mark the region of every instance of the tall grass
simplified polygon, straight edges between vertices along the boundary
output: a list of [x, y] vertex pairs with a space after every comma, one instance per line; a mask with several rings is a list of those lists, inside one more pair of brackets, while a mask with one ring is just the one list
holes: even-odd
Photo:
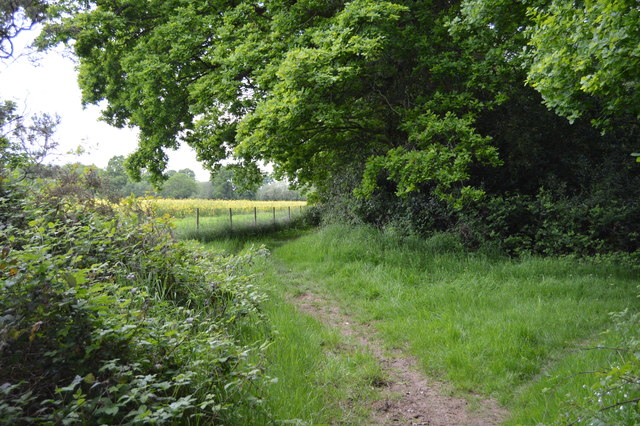
[[[614, 267], [588, 265], [567, 259], [529, 258], [514, 260], [497, 256], [492, 252], [466, 253], [451, 235], [438, 235], [428, 240], [400, 239], [366, 227], [353, 228], [333, 226], [274, 249], [274, 258], [307, 277], [304, 285], [317, 291], [329, 293], [361, 321], [372, 323], [390, 346], [405, 348], [419, 359], [423, 369], [430, 374], [450, 381], [460, 393], [478, 392], [492, 396], [513, 411], [513, 422], [547, 423], [556, 418], [566, 402], [567, 391], [578, 397], [586, 392], [581, 385], [596, 380], [594, 376], [580, 373], [600, 366], [610, 354], [599, 351], [580, 351], [580, 344], [592, 344], [609, 325], [609, 312], [638, 308], [637, 289], [638, 277], [635, 273]], [[301, 285], [284, 279], [281, 285], [294, 294]]]
[[236, 253], [251, 245], [268, 244], [273, 256], [256, 264], [253, 271], [261, 276], [260, 282], [272, 295], [263, 310], [279, 332], [266, 361], [268, 373], [280, 380], [265, 391], [265, 402], [279, 419], [301, 419], [315, 423], [339, 422], [364, 423], [368, 399], [375, 393], [371, 385], [379, 371], [369, 355], [361, 353], [350, 355], [338, 337], [316, 321], [292, 308], [285, 299], [306, 291], [316, 292], [340, 301], [342, 308], [360, 321], [371, 323], [390, 347], [399, 347], [416, 356], [425, 372], [451, 382], [456, 393], [466, 396], [480, 394], [494, 397], [511, 411], [510, 424], [531, 424], [568, 423], [576, 419], [560, 417], [571, 402], [592, 395], [591, 386], [599, 379], [596, 375], [583, 373], [606, 368], [619, 353], [608, 350], [589, 350], [598, 343], [614, 347], [621, 342], [615, 332], [602, 335], [611, 325], [609, 313], [626, 309], [638, 311], [637, 286], [639, 282], [637, 273], [614, 266], [590, 265], [573, 260], [530, 257], [517, 260], [504, 257], [490, 248], [468, 254], [452, 235], [440, 234], [426, 240], [395, 237], [367, 227], [332, 226], [318, 231], [289, 229], [272, 234], [268, 233], [223, 237], [210, 242], [208, 246]]
[[[268, 320], [270, 327], [247, 327], [239, 331], [245, 342], [262, 341], [271, 338], [272, 343], [268, 348], [262, 361], [266, 375], [273, 378], [272, 383], [260, 391], [260, 395], [263, 400], [264, 409], [241, 414], [249, 424], [291, 423], [296, 424], [366, 424], [370, 401], [376, 394], [375, 384], [383, 380], [381, 369], [372, 355], [365, 351], [357, 350], [335, 331], [330, 329], [311, 316], [300, 312], [286, 300], [282, 291], [282, 279], [292, 279], [268, 259], [257, 259], [251, 268], [252, 272], [260, 276], [261, 289], [269, 294], [269, 298], [261, 307], [262, 313]], [[223, 246], [232, 252], [241, 248], [231, 243], [229, 239], [206, 244], [212, 250], [218, 250]], [[250, 241], [244, 240], [247, 245], [254, 245], [258, 240], [254, 238]], [[266, 241], [271, 243], [275, 241], [272, 236]], [[278, 238], [283, 238], [282, 234], [278, 234]], [[290, 236], [288, 231], [284, 238]]]

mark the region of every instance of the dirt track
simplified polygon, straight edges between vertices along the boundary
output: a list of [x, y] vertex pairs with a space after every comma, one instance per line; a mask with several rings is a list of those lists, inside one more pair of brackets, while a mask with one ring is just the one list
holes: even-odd
[[428, 378], [420, 372], [415, 359], [404, 355], [399, 351], [386, 352], [370, 326], [356, 323], [333, 304], [315, 294], [305, 293], [291, 300], [300, 310], [313, 316], [346, 336], [350, 336], [360, 345], [368, 349], [379, 361], [388, 379], [386, 383], [382, 383], [383, 398], [374, 404], [371, 424], [380, 425], [493, 425], [500, 424], [506, 416], [506, 411], [490, 400], [481, 400], [477, 409], [470, 411], [468, 400], [444, 395], [444, 384]]

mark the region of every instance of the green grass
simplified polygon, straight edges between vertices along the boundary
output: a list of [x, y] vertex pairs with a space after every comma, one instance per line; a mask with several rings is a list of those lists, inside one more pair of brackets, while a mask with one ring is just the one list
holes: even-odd
[[[513, 260], [480, 253], [466, 254], [450, 235], [438, 235], [428, 240], [401, 240], [367, 228], [330, 227], [274, 250], [274, 257], [294, 270], [303, 272], [317, 288], [326, 291], [364, 322], [372, 322], [389, 345], [405, 348], [419, 359], [426, 373], [451, 382], [461, 394], [477, 392], [494, 397], [513, 412], [513, 421], [527, 424], [548, 422], [556, 417], [569, 390], [576, 396], [583, 393], [582, 385], [595, 380], [593, 376], [577, 374], [603, 364], [612, 354], [605, 351], [573, 351], [577, 344], [594, 340], [609, 324], [609, 312], [638, 308], [637, 294], [638, 275], [611, 267], [584, 265], [568, 260], [533, 258]], [[572, 380], [559, 380], [574, 375]]]
[[204, 216], [199, 218], [199, 226], [196, 226], [196, 220], [195, 216], [175, 219], [175, 230], [178, 237], [185, 239], [195, 239], [201, 241], [209, 241], [226, 237], [234, 237], [240, 234], [263, 233], [270, 232], [287, 227], [290, 221], [294, 221], [300, 217], [300, 212], [295, 209], [291, 211], [291, 219], [289, 219], [289, 210], [276, 210], [275, 221], [272, 211], [258, 211], [255, 217], [253, 212], [249, 213], [234, 213], [231, 221], [228, 212], [215, 216]]
[[[357, 349], [344, 338], [315, 319], [300, 312], [284, 299], [277, 288], [283, 279], [283, 274], [268, 260], [254, 265], [254, 271], [262, 274], [262, 283], [269, 292], [270, 297], [263, 309], [276, 334], [273, 343], [269, 348], [264, 365], [269, 376], [277, 378], [277, 382], [264, 389], [264, 399], [273, 420], [299, 420], [311, 424], [365, 424], [369, 408], [369, 403], [376, 395], [375, 384], [383, 379], [380, 367], [370, 353]], [[265, 419], [253, 419], [253, 424], [263, 424]]]
[[[287, 292], [282, 290], [289, 286], [299, 286], [296, 276], [283, 271], [269, 258], [264, 259], [258, 258], [249, 269], [260, 276], [259, 283], [262, 290], [267, 292], [268, 300], [262, 307], [262, 311], [271, 325], [271, 329], [259, 328], [246, 329], [241, 333], [246, 341], [262, 341], [268, 338], [274, 339], [262, 363], [265, 368], [265, 374], [277, 379], [259, 392], [265, 403], [265, 410], [243, 413], [249, 424], [268, 424], [274, 422], [286, 422], [306, 424], [366, 424], [371, 402], [377, 398], [376, 384], [384, 381], [383, 372], [374, 357], [312, 317], [299, 311], [286, 300]], [[237, 253], [247, 247], [266, 244], [272, 249], [306, 233], [299, 229], [284, 229], [274, 233], [248, 234], [217, 239], [206, 244], [211, 250]]]
[[[612, 267], [583, 265], [571, 260], [535, 258], [513, 260], [483, 253], [466, 254], [450, 235], [438, 235], [426, 241], [415, 239], [402, 240], [367, 228], [330, 227], [275, 248], [273, 258], [306, 277], [306, 285], [331, 295], [362, 322], [372, 322], [389, 345], [404, 348], [420, 360], [421, 365], [428, 374], [450, 381], [461, 395], [477, 392], [493, 397], [513, 412], [513, 421], [526, 424], [551, 422], [562, 408], [569, 390], [577, 397], [586, 392], [581, 385], [595, 381], [594, 376], [577, 374], [603, 364], [613, 354], [602, 351], [574, 351], [577, 344], [592, 341], [610, 325], [609, 312], [637, 308], [637, 275]], [[289, 281], [284, 283], [291, 293], [296, 291]], [[571, 375], [574, 379], [560, 380]]]
[[[515, 260], [499, 256], [491, 251], [466, 253], [451, 235], [437, 235], [428, 240], [402, 239], [369, 228], [333, 226], [316, 231], [290, 231], [218, 240], [209, 245], [235, 253], [248, 245], [266, 243], [272, 251], [272, 258], [260, 264], [263, 283], [273, 294], [269, 314], [283, 338], [274, 344], [269, 364], [274, 376], [283, 378], [268, 396], [276, 407], [289, 405], [288, 401], [305, 401], [318, 388], [324, 396], [314, 402], [291, 402], [292, 411], [282, 408], [282, 418], [303, 418], [318, 423], [337, 418], [341, 402], [351, 393], [366, 395], [370, 390], [367, 380], [373, 373], [359, 374], [348, 353], [340, 353], [342, 367], [335, 366], [327, 347], [338, 347], [326, 329], [288, 306], [284, 298], [309, 289], [341, 302], [343, 309], [362, 322], [372, 323], [388, 346], [402, 348], [417, 357], [426, 374], [450, 381], [456, 393], [472, 397], [474, 392], [495, 398], [511, 412], [508, 424], [549, 424], [558, 420], [571, 398], [579, 400], [590, 393], [589, 387], [598, 379], [595, 375], [581, 373], [605, 367], [617, 355], [614, 351], [580, 350], [581, 345], [593, 345], [602, 340], [601, 333], [610, 326], [609, 312], [638, 309], [638, 274], [611, 266], [594, 266], [570, 260], [533, 257]], [[315, 371], [321, 368], [323, 380], [300, 372]], [[616, 334], [609, 334], [606, 343], [616, 345]], [[343, 374], [339, 380], [325, 380], [336, 372]], [[368, 370], [375, 371], [373, 360]]]

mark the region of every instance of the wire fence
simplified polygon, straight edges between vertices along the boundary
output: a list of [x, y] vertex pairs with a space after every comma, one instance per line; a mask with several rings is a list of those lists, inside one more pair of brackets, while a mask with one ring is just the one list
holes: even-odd
[[212, 213], [211, 209], [203, 213], [200, 208], [195, 208], [195, 214], [179, 219], [177, 223], [178, 230], [184, 232], [205, 232], [213, 230], [232, 230], [241, 228], [262, 227], [269, 225], [280, 224], [291, 221], [300, 216], [306, 208], [306, 206], [288, 206], [284, 207], [253, 207], [252, 209], [242, 208], [236, 208], [219, 209]]

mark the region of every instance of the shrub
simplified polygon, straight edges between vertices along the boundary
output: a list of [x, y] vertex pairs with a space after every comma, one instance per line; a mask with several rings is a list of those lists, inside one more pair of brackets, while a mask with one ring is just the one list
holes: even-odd
[[253, 287], [251, 278], [239, 272], [255, 253], [239, 257], [215, 256], [189, 244], [175, 242], [168, 218], [155, 218], [145, 205], [131, 199], [118, 206], [97, 202], [49, 182], [28, 183], [15, 181], [6, 172], [0, 183], [0, 275], [0, 424], [27, 423], [99, 424], [167, 422], [238, 422], [238, 406], [259, 403], [259, 389], [263, 379], [259, 367], [246, 361], [250, 357], [259, 361], [264, 343], [242, 344], [235, 330], [248, 321], [255, 327], [266, 326], [259, 312], [262, 295]]
[[467, 208], [462, 214], [458, 227], [466, 243], [472, 246], [488, 241], [500, 241], [504, 249], [511, 254], [578, 255], [584, 257], [610, 252], [624, 252], [631, 253], [640, 249], [640, 225], [637, 218], [637, 213], [640, 209], [640, 200], [629, 200], [625, 202], [612, 200], [605, 203], [597, 199], [581, 199], [574, 197], [560, 197], [542, 189], [536, 197], [518, 194], [489, 197], [481, 203]]

